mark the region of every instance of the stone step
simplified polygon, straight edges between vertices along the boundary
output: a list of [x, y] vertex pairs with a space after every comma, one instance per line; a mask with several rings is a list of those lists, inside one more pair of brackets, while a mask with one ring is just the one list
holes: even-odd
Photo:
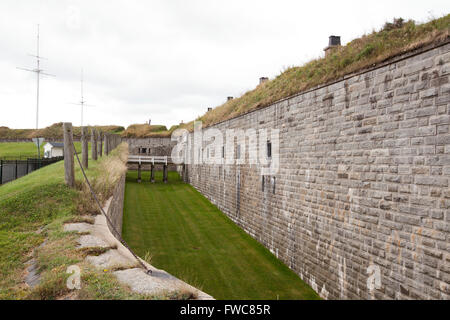
[[155, 295], [160, 295], [165, 292], [188, 291], [196, 293], [197, 299], [204, 300], [210, 300], [214, 298], [187, 284], [164, 271], [152, 268], [152, 274], [150, 275], [146, 274], [144, 270], [140, 268], [134, 268], [132, 269], [122, 270], [113, 272], [113, 273], [121, 283], [129, 286], [132, 291], [142, 294]]
[[118, 269], [116, 268], [124, 269], [133, 268], [137, 266], [137, 262], [134, 263], [127, 258], [120, 254], [118, 250], [112, 249], [98, 256], [88, 256], [85, 260], [95, 266], [102, 269]]
[[107, 248], [111, 247], [110, 245], [100, 238], [92, 235], [82, 235], [77, 241], [79, 244], [78, 248], [96, 248], [100, 247], [101, 248]]
[[93, 226], [92, 224], [84, 223], [69, 223], [64, 225], [64, 231], [68, 232], [72, 231], [76, 231], [79, 233], [88, 233], [92, 232], [93, 228]]

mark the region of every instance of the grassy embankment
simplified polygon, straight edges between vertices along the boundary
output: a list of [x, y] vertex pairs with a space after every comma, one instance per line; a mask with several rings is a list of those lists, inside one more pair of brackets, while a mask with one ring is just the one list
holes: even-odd
[[200, 288], [217, 299], [318, 299], [318, 295], [291, 270], [259, 243], [242, 230], [190, 185], [183, 183], [176, 172], [169, 172], [169, 183], [165, 184], [161, 182], [162, 176], [161, 172], [156, 172], [157, 183], [149, 183], [149, 172], [143, 172], [143, 183], [136, 183], [137, 172], [128, 172], [125, 195], [123, 233], [125, 240], [142, 256], [150, 252], [153, 265], [163, 269], [185, 281]]
[[[29, 139], [37, 137], [43, 137], [49, 139], [57, 139], [62, 140], [63, 136], [62, 123], [56, 123], [52, 125], [38, 130], [34, 129], [12, 129], [7, 127], [1, 126], [0, 129], [0, 139], [7, 139], [11, 140], [20, 139]], [[119, 134], [124, 131], [124, 127], [113, 125], [108, 126], [92, 126], [88, 128], [94, 128], [104, 133]], [[75, 138], [81, 138], [81, 127], [73, 126], [73, 133]]]
[[[63, 232], [63, 223], [71, 221], [92, 222], [92, 219], [85, 219], [81, 215], [98, 213], [82, 179], [81, 172], [76, 165], [77, 188], [73, 190], [65, 186], [63, 161], [43, 168], [13, 182], [0, 186], [0, 299], [57, 299], [71, 294], [80, 299], [108, 299], [155, 298], [134, 294], [127, 288], [119, 284], [110, 271], [104, 272], [95, 269], [82, 261], [88, 252], [76, 249], [77, 234]], [[126, 145], [122, 144], [108, 156], [98, 161], [90, 161], [87, 173], [101, 199], [104, 200], [111, 195], [115, 182], [126, 169], [124, 164], [127, 151]], [[24, 282], [26, 263], [31, 257], [33, 248], [41, 276], [41, 283], [31, 290]], [[67, 267], [76, 264], [81, 267], [82, 289], [71, 293], [65, 284], [69, 274], [66, 273]], [[37, 247], [45, 241], [45, 246]]]
[[[37, 147], [34, 143], [30, 142], [0, 142], [0, 159], [4, 158], [11, 159], [16, 159], [37, 158]], [[81, 142], [74, 142], [77, 152], [81, 152]], [[44, 146], [46, 143], [46, 141], [40, 148], [40, 152], [42, 158], [44, 154]], [[89, 144], [89, 151], [90, 149], [90, 142]]]
[[[238, 116], [247, 112], [268, 106], [282, 99], [326, 83], [341, 79], [343, 76], [369, 68], [386, 60], [409, 51], [430, 45], [448, 41], [450, 32], [450, 14], [443, 17], [421, 24], [417, 24], [411, 20], [396, 19], [391, 23], [387, 23], [379, 30], [353, 40], [346, 45], [338, 48], [331, 54], [326, 57], [315, 59], [301, 66], [293, 66], [286, 69], [273, 79], [258, 86], [254, 89], [245, 93], [240, 97], [226, 102], [196, 119], [202, 121], [204, 127]], [[167, 130], [156, 130], [144, 124], [131, 126], [121, 134], [128, 137], [170, 137], [171, 133], [177, 128], [193, 129], [193, 121], [175, 126]]]

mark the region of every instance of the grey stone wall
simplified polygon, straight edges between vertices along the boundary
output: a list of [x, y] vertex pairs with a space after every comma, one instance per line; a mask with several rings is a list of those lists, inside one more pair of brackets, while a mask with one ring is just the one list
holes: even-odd
[[139, 148], [146, 148], [147, 150], [146, 155], [157, 156], [171, 156], [172, 147], [177, 143], [172, 141], [171, 142], [171, 138], [129, 138], [125, 139], [129, 146], [129, 155], [136, 155], [140, 154], [139, 152]]
[[[153, 137], [151, 138], [129, 138], [125, 139], [129, 146], [129, 154], [132, 155], [164, 156], [171, 157], [172, 148], [176, 145], [176, 141], [171, 141], [171, 138], [159, 138]], [[126, 164], [130, 170], [138, 170], [138, 165], [136, 164]], [[150, 171], [150, 164], [142, 164], [142, 170], [146, 171]], [[154, 166], [156, 171], [162, 171], [163, 166], [158, 164]], [[174, 171], [177, 169], [175, 165], [171, 164], [168, 168], [169, 171]], [[139, 148], [145, 148], [147, 149], [145, 154], [139, 153]]]
[[[122, 235], [123, 211], [124, 201], [125, 185], [126, 175], [124, 174], [119, 180], [114, 190], [112, 199], [108, 209], [107, 214], [111, 221], [114, 228]], [[109, 229], [114, 236], [117, 236], [115, 232], [112, 230], [110, 225], [108, 224]]]
[[223, 132], [227, 129], [268, 129], [275, 128], [280, 130], [280, 169], [276, 175], [261, 178], [259, 166], [245, 164], [237, 165], [187, 165], [189, 182], [253, 237], [258, 240], [316, 290], [325, 299], [449, 299], [450, 295], [450, 83], [450, 45], [448, 44], [354, 76], [330, 85], [300, 94], [260, 110], [226, 121], [214, 126]]

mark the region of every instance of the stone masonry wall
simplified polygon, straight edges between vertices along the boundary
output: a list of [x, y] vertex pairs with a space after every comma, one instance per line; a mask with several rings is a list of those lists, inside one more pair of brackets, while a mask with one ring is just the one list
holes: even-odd
[[[114, 190], [112, 198], [110, 204], [108, 208], [107, 214], [110, 219], [112, 223], [114, 228], [121, 234], [122, 233], [123, 213], [125, 186], [126, 175], [124, 174], [119, 180]], [[116, 233], [112, 230], [110, 225], [108, 225], [111, 232], [116, 237]]]
[[[154, 137], [150, 138], [129, 138], [125, 139], [129, 146], [129, 154], [132, 155], [157, 156], [166, 156], [170, 157], [173, 148], [176, 144], [176, 142], [172, 141], [170, 137], [168, 138], [159, 138]], [[128, 168], [131, 170], [137, 170], [138, 166], [137, 164], [127, 164]], [[150, 171], [150, 164], [142, 164], [142, 171]], [[168, 166], [169, 171], [174, 171], [177, 169], [175, 165], [172, 164]], [[162, 165], [158, 164], [154, 166], [156, 171], [162, 171]], [[139, 153], [139, 148], [146, 148], [147, 153], [145, 154]]]
[[227, 129], [266, 129], [275, 128], [280, 130], [280, 169], [276, 175], [261, 177], [259, 167], [254, 165], [187, 165], [188, 181], [246, 231], [263, 244], [315, 289], [325, 299], [450, 299], [450, 83], [450, 43], [344, 79], [336, 83], [300, 94], [267, 107], [218, 124], [213, 127], [223, 132]]
[[157, 156], [171, 156], [172, 147], [177, 143], [172, 141], [170, 137], [168, 138], [129, 138], [123, 139], [128, 143], [129, 147], [129, 155], [139, 155], [139, 148], [146, 148], [147, 150], [146, 155]]

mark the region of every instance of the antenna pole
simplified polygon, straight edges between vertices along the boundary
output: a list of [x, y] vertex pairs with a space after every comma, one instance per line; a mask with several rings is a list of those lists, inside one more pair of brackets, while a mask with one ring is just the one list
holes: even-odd
[[84, 71], [85, 70], [81, 69], [81, 80], [80, 84], [81, 92], [81, 101], [78, 103], [72, 103], [70, 104], [79, 105], [81, 108], [81, 127], [83, 127], [84, 109], [85, 106], [92, 106], [94, 105], [86, 104], [86, 102], [84, 99]]
[[[36, 97], [36, 130], [38, 130], [39, 126], [39, 104], [40, 82], [40, 78], [41, 74], [46, 75], [53, 76], [53, 75], [45, 73], [44, 73], [42, 69], [40, 69], [40, 61], [42, 57], [40, 55], [40, 49], [39, 45], [40, 41], [40, 34], [39, 23], [37, 26], [37, 36], [36, 51], [36, 55], [31, 55], [36, 58], [37, 65], [36, 69], [33, 70], [24, 68], [17, 68], [19, 69], [27, 71], [36, 73], [37, 88]], [[40, 144], [39, 139], [37, 139], [38, 157], [40, 160]]]
[[[37, 79], [37, 90], [36, 111], [36, 130], [38, 130], [39, 122], [39, 93], [40, 89], [39, 85], [40, 77], [40, 68], [39, 47], [39, 23], [37, 26], [37, 55], [36, 53], [37, 65], [36, 73]], [[38, 158], [40, 161], [40, 140], [38, 136], [37, 143], [37, 148]]]
[[83, 89], [83, 68], [81, 71], [81, 128], [83, 125], [83, 114], [84, 104], [85, 100], [84, 102]]
[[37, 26], [37, 56], [36, 54], [37, 62], [37, 67], [36, 71], [37, 79], [37, 93], [36, 112], [36, 129], [38, 129], [39, 111], [39, 89], [40, 71], [40, 67], [39, 48], [39, 23]]

